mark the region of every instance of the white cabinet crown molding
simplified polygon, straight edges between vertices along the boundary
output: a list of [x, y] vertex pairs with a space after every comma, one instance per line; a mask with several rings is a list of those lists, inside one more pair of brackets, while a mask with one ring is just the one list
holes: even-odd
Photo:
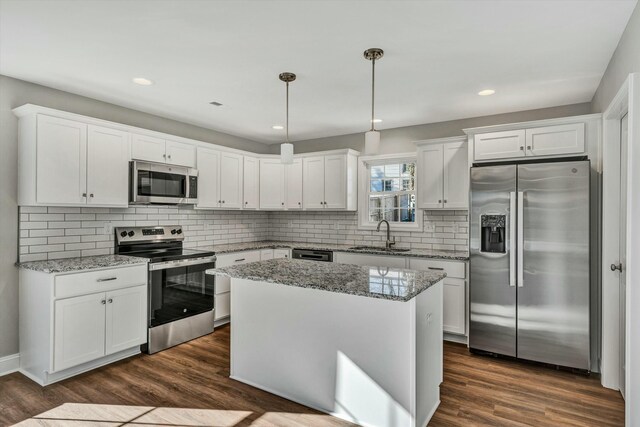
[[478, 127], [462, 129], [464, 133], [469, 136], [481, 133], [495, 132], [533, 128], [549, 126], [562, 124], [581, 123], [588, 121], [598, 120], [602, 119], [602, 113], [595, 113], [584, 115], [574, 116], [555, 118], [524, 122], [511, 123]]
[[462, 142], [467, 142], [468, 138], [464, 134], [459, 136], [449, 137], [438, 138], [425, 140], [414, 141], [417, 147], [428, 145], [437, 144], [444, 144]]

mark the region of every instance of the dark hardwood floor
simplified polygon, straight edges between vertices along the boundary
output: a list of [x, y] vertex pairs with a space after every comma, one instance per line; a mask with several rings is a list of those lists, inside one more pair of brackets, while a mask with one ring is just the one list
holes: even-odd
[[[43, 388], [17, 372], [0, 378], [0, 425], [11, 425], [57, 407], [68, 402], [110, 405], [130, 405], [148, 407], [189, 408], [211, 410], [204, 415], [193, 412], [190, 425], [203, 425], [194, 421], [200, 414], [208, 420], [220, 419], [219, 426], [344, 426], [353, 425], [233, 380], [229, 379], [229, 325], [210, 335], [151, 356], [139, 355]], [[505, 360], [469, 354], [465, 346], [445, 342], [444, 381], [441, 387], [441, 404], [429, 426], [624, 426], [624, 404], [619, 393], [602, 388], [597, 379], [512, 360]], [[170, 421], [186, 415], [176, 409], [174, 414], [165, 414], [144, 422], [144, 416], [136, 416], [131, 425], [176, 425], [184, 423]], [[32, 425], [47, 425], [45, 417]], [[145, 413], [153, 408], [143, 408]], [[234, 411], [244, 411], [240, 416]], [[124, 425], [120, 422], [109, 425]]]

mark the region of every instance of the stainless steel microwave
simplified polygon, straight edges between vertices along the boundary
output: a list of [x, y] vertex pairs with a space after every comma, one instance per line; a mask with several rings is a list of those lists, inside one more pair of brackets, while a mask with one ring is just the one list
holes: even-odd
[[131, 161], [129, 175], [130, 192], [129, 199], [130, 204], [197, 204], [197, 179], [198, 171], [195, 169], [179, 166], [158, 163]]

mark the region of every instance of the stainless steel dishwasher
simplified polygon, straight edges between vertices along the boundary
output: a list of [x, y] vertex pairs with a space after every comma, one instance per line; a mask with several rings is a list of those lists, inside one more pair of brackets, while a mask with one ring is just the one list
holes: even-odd
[[328, 250], [320, 250], [298, 249], [293, 248], [292, 253], [292, 259], [299, 259], [315, 261], [328, 262], [333, 262], [333, 252]]

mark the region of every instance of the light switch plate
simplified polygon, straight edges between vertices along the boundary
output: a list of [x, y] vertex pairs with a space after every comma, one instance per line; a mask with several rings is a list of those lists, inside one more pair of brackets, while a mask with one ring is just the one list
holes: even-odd
[[111, 222], [110, 221], [104, 223], [104, 234], [112, 234], [113, 232], [113, 226]]

